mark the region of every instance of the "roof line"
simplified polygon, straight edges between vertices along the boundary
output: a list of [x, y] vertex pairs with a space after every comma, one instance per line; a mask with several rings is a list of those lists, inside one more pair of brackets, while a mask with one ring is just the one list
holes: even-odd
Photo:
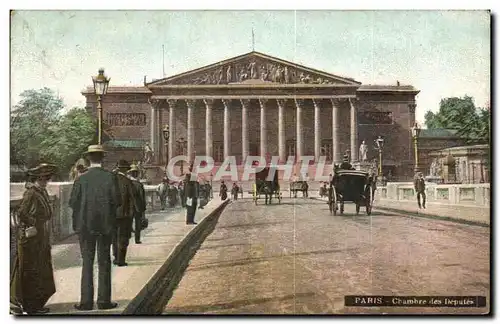
[[278, 62], [282, 64], [287, 65], [293, 66], [297, 68], [301, 68], [327, 77], [341, 80], [345, 82], [349, 82], [354, 84], [361, 85], [361, 82], [354, 80], [356, 79], [340, 76], [322, 71], [299, 64], [281, 59], [273, 56], [256, 51], [250, 51], [250, 52], [230, 58], [214, 63], [192, 70], [184, 72], [171, 76], [153, 81], [145, 84], [146, 86], [155, 85], [159, 83], [171, 80], [176, 78], [193, 74], [200, 71], [208, 69], [212, 67], [221, 66], [233, 61], [235, 61], [249, 55], [254, 54], [262, 58], [266, 59], [270, 59]]

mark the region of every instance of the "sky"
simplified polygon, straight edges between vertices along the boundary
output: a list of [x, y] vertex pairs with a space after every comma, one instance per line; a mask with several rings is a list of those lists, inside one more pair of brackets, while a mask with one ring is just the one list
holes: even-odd
[[441, 98], [469, 95], [473, 97], [477, 106], [484, 107], [490, 102], [490, 14], [486, 11], [340, 11], [326, 10], [304, 11], [261, 11], [15, 11], [11, 18], [11, 105], [17, 104], [21, 91], [49, 87], [61, 96], [68, 108], [86, 106], [81, 90], [92, 84], [91, 78], [101, 66], [111, 79], [110, 86], [129, 85], [142, 85], [144, 76], [149, 81], [163, 77], [162, 45], [164, 45], [165, 76], [174, 75], [252, 51], [252, 27], [255, 35], [255, 50], [273, 56], [337, 75], [350, 77], [364, 84], [409, 84], [421, 91], [417, 97], [416, 119], [423, 124], [425, 111], [438, 111]]

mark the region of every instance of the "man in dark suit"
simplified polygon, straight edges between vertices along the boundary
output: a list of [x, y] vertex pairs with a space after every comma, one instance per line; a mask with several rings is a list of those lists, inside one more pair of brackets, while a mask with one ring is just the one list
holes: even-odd
[[90, 162], [89, 169], [74, 182], [69, 204], [73, 211], [73, 229], [79, 236], [80, 248], [83, 262], [81, 284], [81, 296], [80, 303], [73, 306], [79, 310], [93, 310], [94, 299], [93, 270], [96, 249], [98, 258], [98, 287], [97, 308], [102, 309], [111, 309], [117, 307], [117, 303], [111, 301], [111, 271], [110, 248], [116, 225], [116, 210], [122, 203], [118, 190], [116, 176], [110, 172], [103, 169], [101, 165], [104, 155], [104, 151], [101, 145], [90, 145], [88, 149], [87, 156]]
[[187, 172], [184, 182], [185, 186], [184, 187], [184, 192], [186, 203], [186, 208], [187, 212], [186, 217], [186, 225], [198, 224], [194, 222], [195, 214], [197, 209], [199, 189], [199, 185], [197, 181], [191, 179], [191, 172]]
[[135, 164], [133, 164], [128, 172], [129, 177], [132, 182], [134, 190], [135, 202], [134, 215], [133, 220], [134, 220], [135, 244], [141, 244], [140, 234], [142, 229], [142, 222], [145, 217], [146, 205], [146, 199], [144, 187], [142, 183], [138, 179], [139, 174], [139, 170]]
[[[417, 197], [417, 200], [419, 208], [426, 208], [426, 203], [425, 184], [425, 180], [422, 172], [418, 172], [415, 178], [414, 182], [414, 186]], [[421, 205], [421, 196], [423, 201]]]
[[123, 204], [118, 208], [117, 213], [116, 231], [113, 240], [113, 254], [115, 259], [112, 263], [120, 267], [129, 265], [126, 262], [126, 256], [130, 238], [131, 238], [132, 229], [136, 200], [135, 202], [134, 186], [132, 182], [126, 174], [131, 165], [125, 160], [120, 160], [115, 171], [117, 179], [119, 192]]

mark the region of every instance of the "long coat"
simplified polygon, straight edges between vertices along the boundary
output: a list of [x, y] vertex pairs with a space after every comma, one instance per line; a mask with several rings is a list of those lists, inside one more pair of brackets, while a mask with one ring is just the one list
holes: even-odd
[[115, 231], [117, 212], [118, 207], [122, 205], [122, 200], [119, 191], [117, 177], [112, 173], [100, 167], [92, 167], [75, 181], [71, 195], [69, 204], [73, 211], [73, 228], [77, 233], [84, 231], [93, 234], [111, 235]]
[[425, 192], [425, 180], [420, 178], [416, 178], [414, 181], [414, 187], [416, 192]]
[[117, 221], [117, 235], [123, 239], [127, 239], [131, 237], [132, 229], [132, 224], [135, 213], [136, 207], [137, 201], [136, 203], [135, 190], [132, 181], [124, 174], [119, 171], [116, 175], [117, 179], [119, 194], [121, 198], [122, 203], [120, 207], [118, 207], [116, 215]]
[[[17, 254], [15, 258], [14, 266], [10, 282], [11, 302], [20, 306], [28, 312], [38, 310], [44, 307], [48, 300], [56, 291], [54, 280], [49, 233], [47, 230], [47, 222], [51, 219], [53, 212], [49, 197], [45, 189], [33, 184], [27, 184], [23, 199], [18, 211], [19, 223], [17, 245]], [[24, 229], [31, 226], [36, 226], [37, 233], [34, 237], [28, 238], [24, 235]]]
[[146, 210], [146, 197], [145, 193], [144, 186], [140, 181], [136, 180], [132, 180], [132, 182], [134, 193], [134, 202], [135, 200], [134, 207], [134, 213], [137, 218], [139, 213], [142, 217], [142, 215]]

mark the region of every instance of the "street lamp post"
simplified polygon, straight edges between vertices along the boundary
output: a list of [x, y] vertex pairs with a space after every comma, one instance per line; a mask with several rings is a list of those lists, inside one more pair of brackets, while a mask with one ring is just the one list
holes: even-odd
[[[186, 141], [185, 140], [183, 137], [180, 137], [177, 141], [177, 142], [181, 149], [182, 155], [184, 155], [184, 145]], [[184, 165], [184, 161], [181, 161], [181, 168], [180, 166], [181, 176], [184, 172], [183, 165]]]
[[164, 140], [165, 142], [165, 172], [167, 175], [167, 171], [169, 162], [169, 155], [168, 148], [170, 132], [169, 131], [169, 126], [167, 123], [162, 130]]
[[415, 158], [415, 164], [414, 171], [417, 172], [419, 171], [418, 156], [418, 138], [420, 134], [421, 130], [421, 129], [417, 123], [415, 122], [414, 126], [411, 128], [412, 132], [412, 136], [414, 140]]
[[98, 126], [98, 144], [101, 145], [102, 143], [103, 116], [102, 107], [102, 98], [107, 92], [110, 79], [104, 75], [104, 69], [98, 69], [98, 74], [96, 77], [92, 77], [94, 88], [95, 93], [97, 98]]
[[382, 152], [384, 144], [384, 140], [381, 136], [377, 136], [379, 137], [375, 140], [376, 147], [378, 151], [379, 155], [379, 167], [378, 174], [380, 178], [381, 178], [383, 174], [382, 169]]

